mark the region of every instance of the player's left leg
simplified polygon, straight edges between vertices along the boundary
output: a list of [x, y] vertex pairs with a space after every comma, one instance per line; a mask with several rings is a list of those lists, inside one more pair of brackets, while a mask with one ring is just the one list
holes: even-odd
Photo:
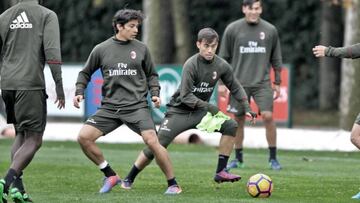
[[121, 183], [121, 187], [124, 189], [129, 190], [131, 189], [136, 177], [146, 166], [150, 164], [153, 159], [153, 156], [151, 159], [147, 157], [144, 153], [144, 151], [141, 151], [138, 156], [129, 173]]
[[360, 113], [359, 113], [356, 119], [351, 132], [351, 141], [359, 150], [360, 148]]
[[281, 166], [277, 159], [276, 154], [277, 150], [276, 146], [276, 137], [277, 139], [276, 130], [276, 126], [274, 121], [272, 112], [268, 111], [264, 111], [260, 113], [263, 119], [266, 131], [266, 138], [268, 143], [269, 149], [269, 163], [270, 167], [274, 170], [280, 170], [281, 168]]
[[281, 166], [278, 161], [276, 156], [277, 148], [276, 149], [277, 144], [277, 140], [276, 126], [275, 122], [273, 118], [273, 90], [271, 86], [271, 85], [263, 83], [260, 87], [255, 88], [253, 93], [253, 97], [256, 103], [260, 110], [260, 113], [264, 123], [266, 131], [266, 138], [268, 143], [269, 149], [269, 163], [270, 167], [274, 170], [280, 170]]

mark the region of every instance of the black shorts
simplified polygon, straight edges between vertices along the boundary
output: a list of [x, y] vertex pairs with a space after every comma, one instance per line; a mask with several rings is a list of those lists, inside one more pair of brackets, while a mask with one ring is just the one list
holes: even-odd
[[96, 113], [88, 118], [85, 123], [94, 127], [100, 130], [105, 135], [109, 133], [117, 128], [123, 124], [125, 124], [132, 130], [141, 136], [141, 132], [145, 130], [156, 130], [155, 125], [152, 119], [149, 108], [143, 108], [132, 110], [122, 110], [120, 111], [100, 108]]
[[[186, 130], [196, 128], [197, 124], [199, 124], [204, 116], [207, 114], [207, 111], [201, 110], [185, 113], [181, 113], [167, 112], [160, 126], [158, 134], [159, 141], [161, 145], [167, 148], [170, 143], [175, 139], [175, 137]], [[237, 124], [235, 120], [231, 119], [225, 121], [222, 125], [219, 131], [222, 135], [235, 136], [236, 134]], [[149, 148], [143, 150], [146, 157], [150, 159], [154, 158], [153, 154]]]
[[7, 115], [7, 123], [13, 123], [17, 131], [24, 131], [24, 130], [36, 132], [44, 132], [46, 124], [47, 109], [47, 105], [46, 100], [48, 97], [45, 90], [2, 90], [2, 97], [4, 101]]
[[[244, 89], [248, 97], [250, 104], [250, 98], [252, 97], [257, 105], [259, 109], [260, 112], [267, 111], [273, 112], [273, 91], [272, 86], [267, 83], [263, 83], [265, 84], [261, 84], [261, 86], [257, 87], [244, 87]], [[240, 117], [245, 115], [245, 110], [244, 106], [232, 97], [231, 96], [230, 101], [228, 107], [228, 112], [233, 113], [235, 116]]]

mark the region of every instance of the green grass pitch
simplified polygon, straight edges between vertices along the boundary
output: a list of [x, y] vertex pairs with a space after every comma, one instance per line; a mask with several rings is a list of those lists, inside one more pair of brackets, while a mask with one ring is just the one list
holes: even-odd
[[[359, 191], [360, 184], [359, 180], [360, 170], [360, 152], [327, 152], [305, 151], [286, 151], [280, 150], [278, 154], [279, 160], [283, 167], [282, 171], [273, 171], [268, 168], [267, 160], [268, 154], [267, 150], [245, 149], [244, 156], [246, 167], [242, 169], [231, 170], [243, 177], [241, 181], [234, 183], [217, 184], [212, 180], [217, 161], [217, 150], [213, 147], [194, 145], [170, 145], [169, 150], [174, 167], [177, 179], [184, 192], [177, 196], [163, 196], [166, 186], [166, 182], [164, 177], [157, 165], [153, 163], [144, 170], [138, 177], [131, 191], [126, 191], [116, 186], [110, 194], [101, 195], [97, 193], [101, 184], [102, 175], [96, 166], [85, 157], [77, 143], [73, 142], [44, 142], [42, 147], [31, 164], [24, 172], [24, 178], [27, 190], [36, 203], [98, 202], [184, 202], [188, 203], [199, 202], [281, 202], [285, 203], [294, 202], [357, 202], [350, 197]], [[99, 144], [104, 153], [106, 158], [121, 177], [125, 176], [139, 152], [145, 146], [141, 144]], [[246, 191], [246, 181], [252, 175], [259, 172], [269, 175], [274, 183], [274, 190], [272, 196], [267, 199], [258, 199], [250, 197]], [[12, 140], [0, 139], [0, 177], [4, 176], [9, 165], [9, 156]]]

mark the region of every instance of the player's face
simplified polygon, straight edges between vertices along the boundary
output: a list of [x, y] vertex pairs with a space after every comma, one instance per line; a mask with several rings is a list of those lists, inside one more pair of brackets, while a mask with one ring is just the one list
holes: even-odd
[[200, 41], [202, 42], [197, 41], [197, 46], [199, 50], [199, 54], [207, 60], [212, 60], [214, 57], [216, 50], [218, 46], [218, 42], [217, 39], [215, 39], [211, 42], [209, 42], [205, 40]]
[[117, 36], [119, 39], [124, 41], [133, 40], [135, 39], [138, 33], [139, 20], [130, 20], [130, 21], [123, 25], [117, 24], [119, 32], [118, 30]]
[[242, 10], [245, 16], [246, 21], [249, 23], [257, 23], [259, 20], [260, 16], [262, 12], [262, 7], [260, 2], [256, 2], [249, 6], [244, 6], [243, 5]]

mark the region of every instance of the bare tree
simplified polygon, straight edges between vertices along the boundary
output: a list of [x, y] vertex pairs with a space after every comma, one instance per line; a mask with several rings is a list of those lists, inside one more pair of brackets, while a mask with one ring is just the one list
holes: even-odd
[[[337, 58], [325, 57], [320, 60], [319, 79], [319, 109], [325, 110], [337, 108], [340, 88], [340, 74], [341, 60]], [[343, 42], [343, 29], [342, 8], [341, 4], [337, 4], [333, 2], [329, 1], [322, 1], [321, 31], [321, 40], [320, 44], [326, 45], [330, 45], [336, 47], [342, 46]]]
[[172, 63], [174, 56], [174, 39], [172, 19], [171, 12], [171, 1], [165, 0], [143, 0], [143, 9], [146, 16], [144, 23], [143, 30], [143, 40], [148, 46], [153, 57], [154, 63], [159, 64]]
[[[360, 109], [360, 60], [351, 60], [345, 59], [342, 63], [342, 71], [341, 88], [339, 108], [340, 108], [340, 125], [342, 129], [350, 130], [353, 124], [357, 114], [359, 113]], [[360, 43], [360, 27], [359, 23], [360, 17], [360, 4], [358, 0], [350, 1], [345, 1], [346, 8], [345, 41], [345, 46], [356, 43]]]
[[175, 52], [176, 54], [175, 59], [175, 63], [183, 64], [188, 57], [192, 54], [191, 51], [190, 29], [189, 26], [188, 11], [187, 7], [188, 3], [188, 0], [173, 0], [171, 1], [172, 5], [172, 9], [173, 19], [175, 39]]

